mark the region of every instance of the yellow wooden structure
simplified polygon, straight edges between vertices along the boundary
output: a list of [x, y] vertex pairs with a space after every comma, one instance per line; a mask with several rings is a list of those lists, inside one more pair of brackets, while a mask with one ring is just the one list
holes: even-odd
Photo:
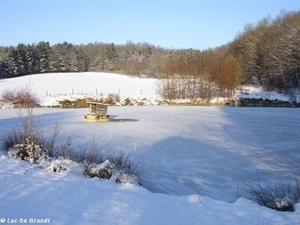
[[109, 116], [107, 113], [108, 106], [109, 105], [96, 102], [87, 102], [88, 105], [89, 103], [90, 112], [85, 114], [84, 117], [84, 121], [87, 122], [95, 122], [93, 123], [102, 122], [108, 122], [109, 120]]

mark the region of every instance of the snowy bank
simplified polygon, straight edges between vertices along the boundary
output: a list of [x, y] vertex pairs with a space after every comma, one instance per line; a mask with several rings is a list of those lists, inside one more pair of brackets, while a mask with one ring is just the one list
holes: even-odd
[[63, 173], [55, 173], [43, 172], [31, 164], [9, 158], [1, 153], [0, 158], [1, 167], [0, 172], [1, 185], [0, 190], [1, 222], [5, 224], [15, 220], [19, 224], [25, 220], [43, 220], [55, 225], [74, 224], [131, 224], [156, 225], [172, 224], [176, 225], [189, 224], [208, 224], [213, 225], [226, 224], [230, 225], [235, 224], [295, 224], [299, 222], [299, 210], [293, 213], [282, 213], [259, 206], [243, 198], [239, 199], [233, 204], [215, 200], [197, 195], [183, 196], [173, 196], [162, 194], [153, 194], [144, 188], [130, 184], [119, 184], [109, 181], [100, 181], [96, 179], [88, 179], [79, 174], [76, 169]]

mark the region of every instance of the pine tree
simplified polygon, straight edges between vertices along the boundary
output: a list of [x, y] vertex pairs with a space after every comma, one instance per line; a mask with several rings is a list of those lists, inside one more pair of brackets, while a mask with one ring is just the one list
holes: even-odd
[[37, 50], [35, 45], [27, 45], [26, 50], [25, 56], [25, 60], [27, 63], [27, 68], [28, 66], [27, 73], [28, 74], [34, 74], [39, 72], [38, 69], [38, 64], [39, 62]]
[[112, 43], [106, 47], [106, 50], [104, 54], [106, 60], [113, 61], [117, 59], [118, 58], [118, 54], [113, 43]]
[[8, 59], [9, 53], [9, 48], [7, 47], [0, 47], [0, 79], [4, 78], [8, 78], [9, 76], [8, 69], [9, 71], [9, 62], [8, 64], [9, 57]]
[[75, 47], [71, 44], [65, 42], [62, 44], [57, 44], [52, 47], [51, 57], [50, 64], [50, 69], [54, 72], [78, 72], [78, 61]]
[[39, 42], [37, 46], [36, 46], [38, 58], [38, 69], [37, 67], [38, 73], [43, 73], [50, 72], [50, 60], [51, 48], [49, 42]]
[[117, 52], [113, 43], [112, 43], [106, 47], [106, 50], [104, 54], [106, 65], [107, 69], [113, 71], [111, 70], [115, 70], [117, 69], [116, 62], [118, 58], [119, 57]]
[[88, 71], [89, 67], [88, 69], [88, 61], [87, 57], [85, 53], [82, 49], [78, 49], [76, 53], [77, 57], [78, 65], [77, 65], [79, 73], [80, 72], [84, 72]]
[[19, 44], [16, 49], [15, 66], [16, 64], [16, 76], [19, 76], [24, 75], [29, 73], [28, 70], [29, 70], [28, 66], [29, 68], [28, 62], [26, 58], [26, 54], [27, 48], [24, 44]]

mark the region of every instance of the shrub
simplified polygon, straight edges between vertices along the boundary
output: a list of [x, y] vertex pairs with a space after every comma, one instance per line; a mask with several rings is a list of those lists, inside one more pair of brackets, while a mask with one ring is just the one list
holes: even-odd
[[67, 99], [65, 100], [63, 100], [59, 101], [59, 105], [63, 108], [73, 108], [74, 106], [74, 101], [71, 101]]
[[124, 99], [122, 105], [127, 106], [131, 104], [131, 100], [129, 98], [125, 98], [127, 99]]
[[[109, 156], [110, 159], [117, 159], [113, 162], [112, 162], [108, 159], [104, 161], [104, 162], [100, 164], [84, 162], [84, 169], [83, 174], [91, 178], [98, 177], [96, 178], [103, 179], [109, 179], [113, 177], [117, 184], [118, 183], [133, 183], [141, 186], [142, 185], [140, 179], [137, 177], [141, 175], [137, 169], [136, 164], [128, 159], [128, 156], [125, 157], [121, 156], [122, 157]], [[134, 168], [136, 169], [131, 169]]]
[[96, 141], [94, 135], [87, 150], [82, 149], [78, 150], [72, 147], [70, 137], [67, 142], [60, 145], [60, 147], [55, 149], [53, 156], [57, 158], [62, 158], [74, 161], [83, 165], [83, 174], [88, 177], [92, 178], [96, 177], [100, 179], [114, 179], [118, 183], [134, 183], [140, 185], [142, 184], [141, 178], [143, 173], [139, 169], [139, 165], [137, 160], [131, 159], [129, 154], [126, 154], [122, 152], [117, 152], [111, 153], [103, 152]]
[[24, 160], [28, 161], [32, 163], [40, 162], [42, 160], [47, 158], [47, 155], [45, 150], [41, 149], [42, 148], [33, 141], [30, 137], [28, 137], [23, 140], [21, 144], [16, 144], [11, 148], [8, 150], [8, 154], [10, 157], [14, 157], [19, 158], [22, 160]]
[[4, 131], [0, 133], [0, 139], [2, 147], [1, 149], [3, 149], [7, 151], [11, 148], [15, 146], [14, 145], [18, 143], [20, 144], [25, 137], [24, 136], [23, 132], [21, 132], [15, 129], [11, 129], [13, 130]]
[[54, 172], [58, 173], [67, 171], [70, 168], [76, 165], [76, 164], [74, 161], [60, 157], [56, 159], [54, 158], [50, 158], [42, 164], [43, 171], [49, 172], [47, 171]]
[[[118, 153], [110, 154], [98, 152], [98, 154], [95, 154], [95, 151], [89, 151], [84, 154], [84, 175], [92, 178], [97, 177], [101, 179], [109, 179], [113, 177], [117, 183], [127, 183], [127, 182], [136, 184], [141, 185], [141, 181], [142, 173], [139, 169], [139, 164], [134, 160], [130, 159], [130, 155], [126, 155], [123, 153]], [[81, 160], [83, 159], [81, 154]]]
[[8, 152], [10, 156], [18, 157], [18, 158], [32, 162], [37, 162], [41, 159], [52, 155], [52, 153], [56, 140], [58, 134], [60, 129], [60, 123], [56, 123], [54, 128], [52, 134], [47, 133], [47, 136], [44, 135], [44, 129], [41, 125], [41, 122], [35, 120], [33, 112], [33, 108], [37, 105], [37, 98], [32, 92], [29, 85], [24, 88], [14, 92], [6, 91], [2, 94], [2, 98], [11, 100], [17, 108], [16, 111], [21, 125], [9, 131], [5, 131], [0, 134], [0, 138], [4, 149]]
[[116, 105], [116, 103], [120, 102], [120, 95], [118, 94], [108, 94], [108, 95], [105, 101], [103, 102], [110, 105]]
[[141, 173], [138, 168], [139, 168], [139, 165], [136, 159], [135, 161], [131, 159], [129, 154], [126, 155], [125, 153], [121, 152], [113, 155], [108, 155], [108, 158], [110, 162], [112, 162], [120, 173], [130, 174], [135, 175], [141, 175]]
[[286, 211], [290, 212], [295, 211], [295, 204], [299, 202], [300, 198], [300, 186], [299, 180], [290, 178], [292, 179], [284, 179], [286, 180], [278, 179], [270, 182], [264, 181], [258, 182], [260, 183], [250, 185], [246, 184], [243, 185], [242, 194], [239, 195], [255, 202], [260, 205], [279, 211]]
[[132, 183], [137, 185], [142, 186], [142, 184], [140, 180], [136, 175], [125, 174], [121, 174], [117, 177], [116, 182], [119, 183]]
[[[96, 164], [100, 164], [104, 162], [104, 155], [100, 149], [95, 141], [95, 138], [93, 137], [91, 142], [87, 149], [82, 148], [81, 146], [76, 148], [72, 146], [71, 140], [70, 136], [65, 143], [61, 143], [60, 146], [53, 150], [53, 157], [57, 158], [62, 157], [66, 159], [69, 159], [78, 163], [87, 164], [91, 164], [95, 163]], [[80, 150], [77, 149], [80, 148]]]
[[[32, 161], [30, 162], [35, 162], [41, 157], [45, 157], [52, 156], [52, 153], [55, 146], [56, 139], [59, 133], [60, 127], [60, 123], [56, 123], [56, 124], [52, 132], [45, 135], [43, 127], [34, 123], [34, 125], [28, 125], [28, 119], [22, 118], [23, 127], [21, 125], [21, 129], [13, 128], [7, 131], [1, 132], [0, 137], [1, 142], [4, 150], [10, 153], [11, 156], [19, 157], [23, 160]], [[32, 159], [29, 158], [32, 157]]]
[[114, 165], [109, 162], [109, 160], [107, 160], [100, 164], [92, 163], [86, 163], [83, 173], [85, 175], [91, 178], [98, 177], [96, 178], [105, 179], [110, 179], [114, 173], [114, 169], [115, 169]]
[[30, 84], [20, 89], [10, 90], [4, 90], [2, 93], [2, 101], [4, 101], [6, 103], [11, 103], [16, 108], [31, 108], [39, 106], [39, 101], [38, 97], [31, 91]]
[[88, 106], [87, 102], [93, 102], [98, 100], [94, 98], [85, 98], [83, 99], [76, 99], [74, 102], [74, 108], [86, 108]]

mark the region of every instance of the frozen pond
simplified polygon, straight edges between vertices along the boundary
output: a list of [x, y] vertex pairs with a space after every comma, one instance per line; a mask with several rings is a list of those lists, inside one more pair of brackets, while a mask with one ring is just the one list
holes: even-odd
[[[182, 195], [199, 194], [209, 196], [216, 199], [233, 202], [237, 198], [236, 194], [237, 186], [245, 182], [249, 183], [258, 181], [258, 179], [269, 179], [273, 177], [284, 176], [299, 174], [300, 170], [300, 108], [243, 108], [211, 107], [142, 107], [109, 107], [108, 112], [113, 119], [133, 119], [139, 121], [133, 122], [89, 124], [83, 122], [83, 116], [87, 109], [35, 109], [36, 115], [47, 127], [53, 125], [55, 121], [62, 121], [61, 134], [61, 140], [70, 137], [74, 146], [86, 146], [93, 136], [105, 151], [122, 151], [129, 152], [140, 161], [140, 164], [145, 172], [145, 187], [152, 191], [174, 195]], [[1, 109], [0, 130], [6, 129], [18, 122], [14, 109]]]

